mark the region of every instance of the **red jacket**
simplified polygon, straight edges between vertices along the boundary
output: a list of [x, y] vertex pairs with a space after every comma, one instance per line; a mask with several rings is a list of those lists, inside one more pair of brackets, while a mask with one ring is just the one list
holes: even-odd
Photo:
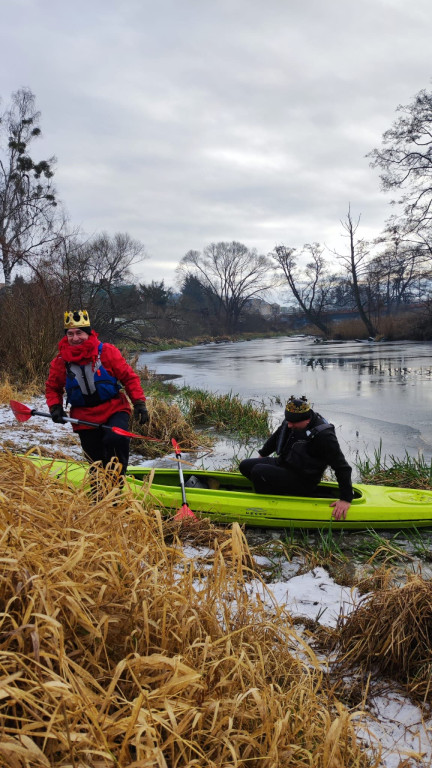
[[[114, 345], [107, 343], [103, 343], [101, 355], [101, 362], [108, 372], [116, 378], [124, 387], [128, 396], [133, 403], [139, 400], [146, 400], [139, 377], [134, 371]], [[130, 405], [124, 393], [120, 392], [117, 397], [93, 407], [71, 407], [70, 417], [104, 424], [112, 414], [119, 411], [125, 411], [131, 413]], [[48, 407], [58, 404], [63, 404], [66, 379], [66, 367], [64, 359], [59, 354], [51, 363], [48, 378], [46, 384], [46, 400]], [[83, 425], [73, 425], [74, 431], [91, 428]]]

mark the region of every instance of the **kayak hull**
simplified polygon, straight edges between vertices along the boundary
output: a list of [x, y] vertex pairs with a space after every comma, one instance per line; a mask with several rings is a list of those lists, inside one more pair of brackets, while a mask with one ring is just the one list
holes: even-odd
[[[187, 471], [183, 469], [185, 483], [195, 483], [195, 487], [186, 487], [187, 504], [198, 517], [208, 518], [217, 523], [229, 524], [236, 522], [243, 525], [267, 528], [309, 528], [362, 529], [415, 528], [432, 526], [432, 491], [374, 485], [354, 484], [355, 497], [344, 521], [335, 521], [332, 517], [331, 501], [339, 499], [337, 483], [325, 482], [320, 485], [319, 492], [323, 497], [317, 498], [256, 494], [248, 480], [238, 473], [197, 470]], [[174, 512], [182, 506], [182, 497], [178, 471], [173, 468], [151, 468], [129, 466], [126, 475], [129, 486], [140, 497], [148, 499], [170, 512]], [[81, 484], [88, 473], [88, 464], [33, 458], [40, 468], [76, 484]]]

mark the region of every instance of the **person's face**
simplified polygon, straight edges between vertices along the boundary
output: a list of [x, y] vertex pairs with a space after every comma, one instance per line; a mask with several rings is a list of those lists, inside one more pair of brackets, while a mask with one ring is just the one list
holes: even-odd
[[304, 420], [295, 422], [290, 422], [292, 421], [287, 420], [288, 427], [293, 429], [295, 430], [299, 430], [306, 429], [306, 428], [309, 423], [311, 419], [309, 418]]
[[81, 344], [88, 339], [88, 334], [84, 330], [80, 329], [68, 329], [66, 333], [67, 338], [70, 345], [77, 345]]

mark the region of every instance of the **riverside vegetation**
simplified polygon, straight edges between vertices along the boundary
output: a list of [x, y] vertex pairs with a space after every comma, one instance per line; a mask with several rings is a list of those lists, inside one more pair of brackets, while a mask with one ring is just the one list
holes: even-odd
[[[1, 764], [13, 768], [68, 766], [79, 768], [186, 768], [205, 765], [210, 768], [255, 767], [378, 768], [380, 755], [364, 748], [355, 731], [366, 719], [364, 708], [367, 691], [381, 686], [386, 676], [426, 709], [432, 701], [430, 677], [432, 585], [414, 574], [401, 586], [392, 582], [390, 574], [366, 585], [368, 591], [359, 607], [333, 630], [292, 616], [276, 603], [270, 614], [262, 600], [247, 591], [248, 580], [256, 578], [271, 596], [267, 572], [255, 564], [254, 552], [237, 524], [221, 530], [204, 521], [187, 525], [164, 519], [150, 497], [138, 500], [128, 488], [123, 493], [110, 482], [109, 472], [100, 472], [106, 495], [97, 504], [91, 501], [85, 482], [76, 488], [36, 467], [27, 457], [0, 453], [1, 512], [0, 519], [0, 663], [1, 667], [0, 748]], [[182, 545], [204, 546], [200, 556], [188, 557]], [[324, 665], [325, 652], [332, 652], [332, 661]]]
[[[7, 768], [70, 766], [77, 768], [181, 768], [206, 765], [212, 768], [286, 767], [359, 768], [379, 765], [379, 755], [366, 750], [356, 735], [368, 693], [391, 681], [428, 712], [432, 701], [430, 683], [432, 583], [421, 571], [431, 552], [424, 532], [363, 535], [334, 532], [286, 532], [278, 539], [255, 541], [234, 525], [220, 530], [204, 520], [190, 526], [165, 520], [149, 496], [143, 500], [111, 486], [109, 473], [101, 473], [106, 496], [96, 504], [89, 499], [85, 483], [76, 489], [36, 468], [28, 459], [5, 452], [0, 454], [0, 644], [1, 683], [0, 714], [0, 757]], [[205, 443], [204, 425], [223, 430], [240, 424], [242, 436], [259, 436], [269, 428], [264, 407], [246, 403], [244, 412], [236, 395], [218, 396], [163, 384], [146, 372], [153, 429], [164, 429], [168, 440], [171, 426], [184, 449]], [[358, 587], [365, 595], [358, 608], [333, 629], [293, 617], [277, 606], [271, 613], [244, 588], [250, 578], [259, 578], [268, 591], [286, 561], [298, 560], [300, 572], [323, 564], [339, 583]], [[431, 468], [424, 460], [385, 458], [379, 451], [359, 467], [366, 481], [426, 488], [431, 486]], [[185, 554], [183, 543], [207, 547], [207, 554], [191, 559]], [[0, 389], [2, 403], [19, 396], [7, 381]], [[266, 553], [269, 565], [257, 567], [253, 556]], [[323, 657], [329, 652], [333, 660], [323, 667]], [[35, 395], [31, 389], [20, 397]]]
[[[251, 576], [258, 577], [245, 538], [236, 524], [224, 533], [205, 525], [196, 530], [163, 519], [149, 498], [141, 501], [111, 485], [107, 474], [105, 499], [93, 504], [84, 487], [73, 488], [37, 468], [28, 459], [5, 453], [0, 455], [1, 508], [0, 525], [1, 582], [0, 661], [2, 675], [0, 709], [0, 752], [2, 764], [11, 768], [66, 766], [97, 768], [208, 766], [212, 768], [277, 766], [364, 767], [378, 765], [356, 738], [355, 723], [362, 715], [342, 704], [310, 645], [298, 635], [288, 614], [279, 608], [269, 616], [261, 601], [248, 595], [244, 585]], [[214, 548], [204, 561], [188, 559], [181, 546], [183, 539], [195, 539]]]

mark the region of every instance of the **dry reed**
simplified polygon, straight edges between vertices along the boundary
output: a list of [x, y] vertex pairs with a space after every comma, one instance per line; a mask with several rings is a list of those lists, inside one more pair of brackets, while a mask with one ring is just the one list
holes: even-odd
[[179, 523], [176, 537], [169, 522], [169, 545], [165, 536], [165, 523], [149, 498], [142, 501], [106, 482], [104, 499], [92, 503], [85, 486], [75, 488], [35, 467], [29, 459], [0, 453], [0, 764], [9, 768], [188, 768], [194, 766], [214, 768], [363, 768], [371, 764], [354, 737], [356, 716], [334, 700], [327, 700], [323, 685], [324, 677], [313, 653], [296, 634], [286, 613], [275, 604], [271, 619], [258, 597], [250, 599], [245, 588], [247, 544], [237, 524], [229, 537], [213, 538], [214, 554], [207, 575], [185, 556], [181, 543], [182, 527]]
[[385, 588], [365, 597], [355, 610], [344, 621], [338, 634], [338, 666], [346, 671], [360, 665], [365, 671], [373, 669], [377, 672], [391, 677], [404, 685], [409, 696], [415, 701], [430, 704], [432, 700], [431, 674], [432, 670], [432, 584], [417, 575], [411, 575], [404, 585]]
[[167, 452], [172, 452], [171, 439], [175, 438], [184, 452], [197, 450], [203, 447], [208, 447], [213, 444], [213, 440], [202, 433], [197, 433], [194, 429], [186, 420], [177, 404], [167, 402], [161, 399], [151, 397], [146, 400], [150, 419], [148, 425], [142, 427], [133, 419], [131, 423], [131, 429], [141, 434], [156, 438], [159, 442], [144, 441], [137, 439], [132, 440], [132, 450], [151, 459], [166, 455]]
[[23, 388], [18, 389], [12, 384], [7, 376], [6, 376], [0, 380], [0, 405], [8, 405], [11, 399], [20, 400], [26, 400], [27, 398], [31, 398], [40, 393], [40, 388], [36, 382], [29, 384]]

